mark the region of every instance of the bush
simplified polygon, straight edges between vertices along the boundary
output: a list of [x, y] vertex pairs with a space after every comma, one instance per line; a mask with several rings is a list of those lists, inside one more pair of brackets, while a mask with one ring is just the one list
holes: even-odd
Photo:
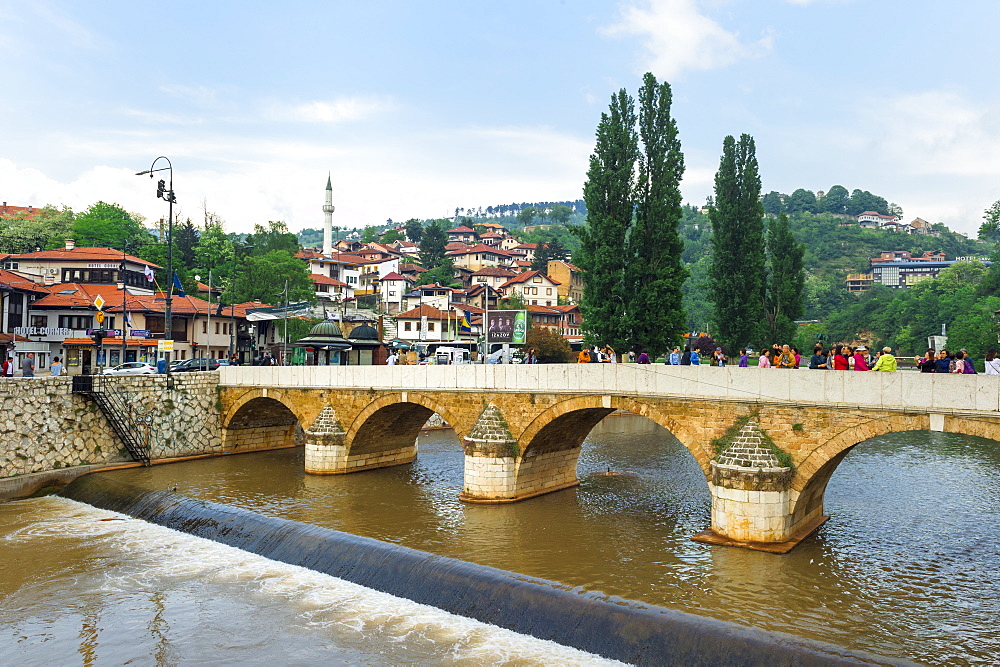
[[538, 363], [566, 363], [570, 361], [573, 353], [567, 341], [556, 331], [547, 327], [533, 326], [528, 332], [524, 350], [534, 348]]

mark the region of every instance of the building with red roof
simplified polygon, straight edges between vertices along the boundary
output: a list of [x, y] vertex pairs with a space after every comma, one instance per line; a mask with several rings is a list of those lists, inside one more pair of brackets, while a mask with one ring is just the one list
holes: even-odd
[[498, 288], [507, 297], [517, 294], [521, 295], [526, 305], [554, 306], [558, 304], [558, 287], [559, 283], [540, 271], [529, 270], [515, 276]]

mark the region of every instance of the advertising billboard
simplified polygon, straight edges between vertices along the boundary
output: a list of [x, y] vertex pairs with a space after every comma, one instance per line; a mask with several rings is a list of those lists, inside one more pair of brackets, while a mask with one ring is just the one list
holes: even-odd
[[522, 344], [526, 343], [527, 321], [527, 312], [523, 310], [499, 310], [487, 312], [487, 338], [490, 343], [499, 343]]

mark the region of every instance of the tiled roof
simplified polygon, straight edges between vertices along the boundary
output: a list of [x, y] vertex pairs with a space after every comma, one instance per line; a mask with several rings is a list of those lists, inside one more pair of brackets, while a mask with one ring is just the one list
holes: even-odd
[[460, 226], [446, 231], [446, 233], [475, 233], [475, 230], [465, 226]]
[[392, 272], [380, 278], [382, 281], [393, 280], [412, 280], [396, 272]]
[[532, 266], [532, 262], [527, 260], [515, 260], [514, 265], [521, 268], [527, 268]]
[[5, 288], [46, 294], [50, 291], [45, 287], [6, 270], [0, 269], [0, 288]]
[[496, 277], [502, 277], [509, 278], [514, 277], [517, 273], [498, 267], [485, 267], [471, 274], [473, 276]]
[[414, 264], [403, 263], [405, 264], [400, 264], [399, 268], [400, 272], [414, 272], [421, 273], [430, 270]]
[[39, 209], [35, 207], [31, 206], [24, 207], [20, 206], [9, 205], [4, 202], [0, 207], [0, 217], [12, 217], [20, 214], [21, 217], [29, 218], [33, 217], [38, 213]]
[[342, 287], [349, 287], [351, 286], [337, 279], [320, 274], [311, 274], [309, 278], [311, 282], [318, 285], [321, 284]]
[[417, 307], [403, 313], [396, 315], [396, 319], [419, 319], [425, 316], [429, 319], [453, 319], [457, 316], [452, 312], [442, 311], [432, 306], [426, 304], [422, 304]]
[[510, 285], [518, 284], [526, 282], [534, 277], [539, 276], [556, 285], [562, 284], [561, 283], [552, 279], [545, 274], [539, 271], [525, 271], [512, 278], [499, 287], [502, 289]]
[[[76, 247], [70, 250], [63, 249], [53, 250], [47, 250], [13, 255], [9, 257], [22, 260], [81, 261], [121, 262], [123, 256], [121, 252], [112, 248], [86, 247]], [[136, 264], [147, 265], [155, 269], [162, 269], [160, 266], [137, 257], [125, 254], [125, 260]]]
[[512, 253], [490, 246], [480, 243], [472, 245], [467, 245], [462, 248], [450, 251], [445, 254], [450, 255], [460, 255], [478, 253], [489, 253], [502, 256], [512, 256], [516, 253]]
[[516, 249], [536, 250], [538, 247], [537, 243], [522, 243], [514, 248]]

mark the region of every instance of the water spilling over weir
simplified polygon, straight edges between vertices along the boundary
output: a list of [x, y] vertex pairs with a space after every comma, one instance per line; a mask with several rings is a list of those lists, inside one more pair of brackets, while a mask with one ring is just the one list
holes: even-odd
[[233, 507], [193, 499], [171, 492], [150, 491], [92, 474], [74, 482], [61, 492], [66, 497], [221, 543], [285, 563], [301, 566], [370, 588], [484, 622], [632, 664], [735, 665], [886, 664], [890, 662], [819, 643], [570, 588], [554, 582], [433, 555], [395, 545], [298, 522], [269, 517]]

